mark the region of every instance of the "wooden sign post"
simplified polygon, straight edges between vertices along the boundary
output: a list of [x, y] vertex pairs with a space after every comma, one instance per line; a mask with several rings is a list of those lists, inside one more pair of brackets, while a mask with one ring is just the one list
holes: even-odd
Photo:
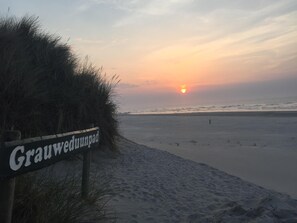
[[91, 155], [91, 151], [85, 151], [83, 155], [83, 164], [82, 175], [82, 179], [81, 194], [83, 198], [87, 198], [88, 197], [89, 189], [89, 185], [90, 169]]
[[[81, 194], [84, 199], [86, 199], [88, 197], [89, 189], [89, 184], [90, 170], [91, 156], [91, 152], [92, 151], [88, 150], [83, 153], [83, 164], [82, 175]], [[94, 125], [92, 124], [88, 127], [94, 127]]]
[[[15, 182], [15, 178], [12, 178], [8, 179], [0, 180], [0, 222], [6, 223], [10, 223], [12, 219], [12, 215], [14, 196]], [[1, 140], [0, 150], [3, 150], [7, 148], [3, 147], [5, 141], [21, 140], [21, 133], [18, 131], [7, 131], [2, 135]]]
[[87, 199], [89, 187], [90, 155], [91, 148], [99, 145], [99, 127], [95, 127], [89, 129], [71, 132], [55, 135], [45, 136], [20, 140], [21, 136], [20, 132], [14, 131], [6, 132], [2, 137], [0, 152], [0, 223], [10, 223], [11, 221], [14, 193], [14, 188], [15, 182], [14, 177], [29, 172], [46, 167], [77, 153], [84, 153], [83, 169], [82, 174], [82, 197]]

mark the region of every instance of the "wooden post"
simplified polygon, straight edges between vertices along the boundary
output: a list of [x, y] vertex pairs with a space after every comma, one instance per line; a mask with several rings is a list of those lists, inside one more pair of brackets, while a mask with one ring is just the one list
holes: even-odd
[[82, 184], [81, 193], [83, 198], [87, 198], [88, 197], [89, 189], [89, 185], [90, 167], [90, 163], [91, 155], [90, 151], [87, 151], [83, 153], [83, 163], [82, 180]]
[[[82, 175], [82, 179], [81, 194], [84, 199], [88, 198], [89, 188], [90, 169], [91, 157], [91, 152], [92, 151], [88, 150], [83, 153], [83, 164]], [[92, 124], [89, 126], [90, 128], [94, 127], [94, 124]]]
[[[11, 223], [12, 218], [12, 214], [14, 197], [15, 182], [15, 178], [10, 178], [12, 179], [1, 180], [0, 183], [0, 222], [7, 223]], [[0, 149], [5, 149], [4, 145], [3, 147], [3, 142], [12, 141], [21, 139], [21, 132], [19, 131], [8, 131], [3, 133], [1, 141], [1, 145]]]

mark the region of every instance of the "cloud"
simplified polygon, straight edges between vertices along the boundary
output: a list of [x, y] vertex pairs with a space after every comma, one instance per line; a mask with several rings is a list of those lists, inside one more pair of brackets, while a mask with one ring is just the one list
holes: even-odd
[[[153, 64], [157, 62], [166, 69], [173, 66], [185, 70], [183, 67], [192, 67], [192, 72], [200, 75], [211, 76], [207, 73], [212, 68], [212, 75], [218, 79], [221, 75], [226, 75], [226, 79], [236, 79], [268, 78], [273, 75], [277, 75], [281, 69], [286, 73], [291, 73], [297, 66], [292, 61], [296, 58], [297, 52], [296, 44], [297, 34], [297, 7], [294, 8], [294, 2], [290, 1], [284, 1], [288, 3], [287, 5], [282, 2], [275, 2], [258, 7], [254, 6], [228, 11], [228, 4], [223, 8], [214, 10], [210, 13], [203, 16], [198, 16], [196, 21], [199, 27], [189, 35], [176, 41], [166, 43], [159, 48], [147, 54], [145, 59], [149, 64]], [[201, 64], [207, 65], [206, 70], [201, 70]], [[194, 22], [189, 21], [190, 27], [195, 28]], [[213, 64], [215, 66], [208, 68]]]
[[181, 6], [189, 3], [193, 1], [191, 0], [169, 0], [165, 1], [153, 0], [147, 0], [149, 1], [143, 0], [92, 0], [92, 2], [99, 4], [108, 4], [117, 9], [131, 13], [136, 13], [146, 15], [161, 15], [169, 13], [175, 11]]
[[82, 13], [90, 9], [92, 5], [93, 4], [87, 3], [83, 3], [85, 4], [78, 5], [76, 8], [76, 13]]
[[145, 80], [143, 83], [143, 85], [148, 85], [146, 86], [154, 85], [158, 84], [158, 81], [156, 80]]
[[121, 83], [121, 81], [118, 85], [119, 88], [124, 89], [136, 88], [140, 86], [139, 85], [128, 83]]
[[99, 39], [93, 39], [79, 38], [80, 37], [76, 38], [73, 40], [79, 43], [86, 44], [90, 44], [95, 45], [100, 44], [100, 45], [104, 43], [104, 41]]
[[149, 20], [155, 17], [159, 17], [168, 15], [176, 13], [185, 5], [193, 1], [191, 0], [169, 0], [165, 1], [153, 0], [148, 1], [140, 0], [115, 1], [108, 1], [100, 0], [96, 3], [103, 4], [109, 4], [113, 7], [118, 10], [127, 13], [123, 17], [119, 19], [114, 23], [114, 27], [120, 27], [135, 24], [140, 24], [146, 20]]
[[222, 101], [222, 102], [230, 100], [230, 101], [235, 100], [267, 98], [272, 98], [297, 97], [297, 90], [296, 86], [297, 82], [297, 78], [285, 78], [287, 77], [278, 79], [262, 81], [258, 82], [253, 82], [233, 84], [227, 85], [203, 87], [199, 86], [195, 86], [193, 90], [192, 96], [194, 100], [201, 97], [204, 101]]
[[148, 86], [153, 86], [158, 84], [158, 81], [156, 80], [143, 80], [145, 81], [140, 81], [140, 82], [136, 84], [126, 82], [122, 83], [119, 83], [119, 87], [122, 89], [128, 89], [141, 87]]

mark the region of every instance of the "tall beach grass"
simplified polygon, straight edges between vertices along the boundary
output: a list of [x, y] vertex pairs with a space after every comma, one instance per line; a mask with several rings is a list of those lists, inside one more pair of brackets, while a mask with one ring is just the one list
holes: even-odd
[[[30, 173], [18, 178], [15, 191], [15, 197], [12, 223], [68, 223], [91, 222], [114, 222], [115, 220], [114, 216], [109, 212], [105, 206], [113, 191], [108, 186], [108, 184], [101, 184], [98, 190], [98, 185], [92, 185], [89, 195], [87, 199], [81, 199], [80, 188], [80, 178], [75, 174], [61, 178], [56, 178], [49, 174], [45, 176], [41, 176], [37, 174], [32, 174]], [[100, 179], [108, 183], [107, 179]]]
[[[21, 131], [23, 138], [54, 134], [88, 128], [92, 124], [100, 127], [100, 145], [115, 150], [117, 145], [115, 141], [118, 134], [118, 123], [116, 117], [116, 105], [113, 101], [114, 88], [118, 81], [118, 76], [107, 77], [102, 69], [98, 69], [90, 63], [79, 61], [72, 51], [69, 45], [62, 43], [61, 38], [44, 32], [40, 27], [35, 17], [18, 18], [0, 18], [0, 134], [7, 130], [15, 129]], [[105, 216], [101, 198], [106, 195], [106, 191], [96, 187], [91, 193], [88, 200], [81, 200], [77, 185], [77, 179], [67, 177], [63, 180], [37, 178], [29, 174], [17, 179], [13, 222], [38, 222], [42, 223], [53, 222], [76, 222], [92, 218], [102, 220]]]
[[117, 84], [118, 79], [115, 75], [110, 78], [103, 74], [102, 69], [98, 69], [88, 62], [81, 63], [72, 52], [70, 46], [61, 42], [61, 38], [48, 34], [41, 30], [36, 18], [32, 17], [25, 17], [21, 19], [11, 18], [0, 19], [0, 102], [1, 106], [0, 115], [0, 127], [1, 131], [13, 128], [21, 131], [24, 137], [38, 136], [63, 132], [87, 128], [91, 123], [101, 128], [101, 143], [107, 145], [110, 149], [115, 149], [115, 138], [118, 134], [116, 115], [116, 105], [113, 101], [114, 86]]

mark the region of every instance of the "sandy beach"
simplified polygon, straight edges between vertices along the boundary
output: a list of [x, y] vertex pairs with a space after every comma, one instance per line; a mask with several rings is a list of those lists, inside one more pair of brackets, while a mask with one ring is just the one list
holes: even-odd
[[[102, 184], [107, 184], [112, 193], [106, 197], [107, 202], [106, 209], [107, 213], [121, 223], [172, 222], [206, 223], [211, 222], [231, 223], [252, 222], [268, 223], [275, 222], [293, 223], [297, 222], [296, 177], [296, 117], [276, 116], [267, 117], [259, 116], [182, 116], [120, 116], [120, 125], [122, 134], [130, 139], [120, 137], [117, 143], [119, 151], [117, 155], [107, 151], [92, 151], [91, 177], [98, 189], [102, 188]], [[75, 167], [79, 175], [81, 167], [81, 160], [74, 160], [57, 163], [57, 172], [67, 174], [67, 168], [71, 173]], [[150, 145], [156, 149], [143, 145], [139, 143]], [[129, 139], [139, 142], [135, 143]]]
[[121, 132], [123, 136], [140, 144], [166, 151], [184, 158], [200, 163], [204, 163], [238, 177], [269, 189], [288, 194], [297, 199], [297, 112], [244, 112], [242, 113], [207, 113], [168, 115], [128, 115], [120, 116], [120, 124]]
[[136, 223], [149, 222], [195, 222], [199, 223], [214, 222], [232, 223], [249, 222], [259, 222], [263, 223], [280, 222], [297, 222], [297, 201], [284, 194], [278, 193], [253, 184], [214, 168], [207, 165], [184, 159], [164, 151], [159, 150], [140, 145], [128, 140], [122, 139], [118, 143], [121, 154], [115, 157], [110, 156], [100, 152], [93, 153], [93, 157], [92, 170], [106, 173], [105, 178], [110, 179], [110, 186], [115, 190], [115, 194], [111, 198], [107, 205], [108, 209], [112, 211], [118, 222], [132, 222]]

